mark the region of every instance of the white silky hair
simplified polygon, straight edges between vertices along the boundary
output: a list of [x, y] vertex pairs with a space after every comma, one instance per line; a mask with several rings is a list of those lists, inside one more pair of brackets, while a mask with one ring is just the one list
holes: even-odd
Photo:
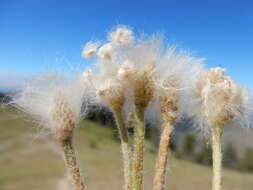
[[112, 43], [116, 45], [123, 46], [127, 46], [132, 44], [134, 40], [134, 38], [133, 31], [128, 27], [124, 25], [119, 25], [110, 32], [108, 34], [108, 40]]
[[[228, 77], [223, 78], [224, 70], [217, 68], [211, 71], [220, 78], [218, 82], [212, 82], [213, 78], [212, 74], [208, 74], [203, 78], [203, 67], [202, 63], [204, 59], [191, 56], [190, 53], [178, 49], [172, 45], [165, 47], [163, 43], [163, 37], [158, 35], [154, 35], [147, 38], [139, 39], [135, 37], [133, 33], [128, 27], [122, 26], [118, 26], [108, 34], [108, 42], [101, 46], [97, 53], [96, 67], [96, 71], [88, 81], [94, 95], [98, 90], [107, 90], [107, 97], [102, 97], [105, 99], [100, 99], [100, 103], [108, 104], [108, 99], [115, 97], [124, 95], [128, 104], [133, 104], [134, 94], [134, 90], [138, 89], [138, 85], [141, 80], [149, 80], [150, 88], [154, 88], [155, 94], [153, 98], [164, 96], [174, 101], [178, 109], [179, 115], [183, 115], [185, 113], [189, 116], [194, 118], [196, 125], [203, 127], [210, 125], [217, 116], [225, 110], [226, 111], [234, 114], [236, 119], [242, 119], [246, 112], [249, 106], [249, 102], [247, 92], [245, 88], [235, 83]], [[224, 101], [223, 98], [229, 91], [230, 101]], [[201, 91], [198, 96], [196, 96], [196, 91]], [[197, 86], [202, 84], [202, 88]], [[154, 102], [151, 98], [149, 102]], [[148, 77], [142, 77], [147, 74]], [[124, 106], [128, 108], [133, 106]]]
[[97, 52], [98, 47], [100, 46], [100, 42], [95, 42], [89, 41], [91, 42], [88, 42], [83, 46], [82, 57], [88, 59], [95, 55]]
[[83, 104], [84, 99], [85, 89], [81, 85], [79, 79], [72, 79], [58, 73], [49, 73], [45, 74], [42, 74], [34, 77], [33, 80], [28, 81], [25, 86], [14, 98], [12, 104], [16, 107], [28, 114], [36, 121], [37, 121], [39, 125], [52, 131], [55, 131], [55, 127], [53, 119], [51, 109], [54, 104], [54, 100], [58, 95], [62, 96], [59, 98], [63, 99], [73, 114], [73, 119], [77, 124], [81, 116], [81, 108]]
[[186, 112], [187, 102], [190, 100], [188, 95], [191, 88], [192, 84], [196, 79], [196, 78], [201, 71], [203, 66], [204, 58], [197, 58], [190, 55], [189, 53], [182, 50], [177, 50], [175, 46], [170, 46], [166, 51], [165, 55], [162, 58], [157, 68], [156, 84], [158, 96], [162, 97], [163, 96], [173, 99], [179, 103], [177, 105], [180, 115], [184, 114]]
[[[109, 93], [107, 99], [111, 98], [113, 96], [117, 97], [119, 95], [116, 90], [122, 90], [128, 104], [133, 104], [134, 100], [134, 90], [138, 89], [138, 85], [144, 78], [149, 83], [155, 92], [155, 96], [159, 96], [159, 93], [163, 93], [164, 96], [170, 96], [174, 95], [182, 97], [175, 97], [180, 100], [177, 106], [180, 107], [180, 112], [182, 112], [183, 104], [184, 100], [182, 95], [185, 93], [185, 89], [190, 89], [190, 83], [200, 70], [203, 59], [196, 58], [183, 51], [177, 51], [175, 47], [171, 45], [166, 49], [163, 43], [165, 39], [160, 35], [154, 35], [140, 39], [136, 38], [131, 30], [125, 27], [117, 27], [107, 35], [109, 40], [110, 41], [101, 46], [98, 52], [98, 58], [96, 61], [96, 73], [88, 80], [93, 91], [104, 90], [108, 89]], [[125, 44], [117, 43], [115, 42], [117, 37], [124, 35], [128, 36], [127, 39], [135, 39], [135, 41], [129, 41], [130, 46], [125, 46]], [[178, 86], [165, 86], [163, 82], [172, 82], [176, 81]], [[108, 104], [108, 101], [105, 96], [103, 101], [101, 98], [99, 102]], [[151, 99], [150, 102], [158, 102]], [[141, 85], [139, 91], [143, 90]], [[127, 105], [124, 107], [133, 107]], [[146, 78], [142, 76], [144, 76], [149, 76]]]
[[209, 133], [211, 128], [215, 123], [219, 122], [220, 118], [224, 118], [228, 121], [224, 121], [224, 125], [232, 125], [236, 123], [242, 126], [247, 126], [249, 122], [247, 118], [250, 112], [250, 97], [247, 89], [243, 86], [233, 81], [230, 77], [225, 75], [225, 69], [219, 68], [213, 68], [208, 70], [203, 70], [198, 77], [193, 87], [192, 92], [192, 99], [189, 113], [194, 119], [196, 124], [200, 127], [203, 132]]

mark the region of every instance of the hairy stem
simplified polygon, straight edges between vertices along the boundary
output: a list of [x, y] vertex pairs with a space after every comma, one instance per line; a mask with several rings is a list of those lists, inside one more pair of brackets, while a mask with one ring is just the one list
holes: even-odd
[[134, 169], [133, 167], [134, 173], [134, 190], [142, 190], [143, 188], [143, 158], [144, 140], [145, 135], [144, 116], [144, 109], [140, 108], [137, 107], [135, 117], [136, 122], [134, 130]]
[[222, 156], [221, 143], [222, 131], [222, 127], [216, 124], [216, 125], [213, 126], [212, 137], [213, 155], [213, 175], [212, 190], [220, 190], [221, 188], [221, 179], [222, 161]]
[[163, 190], [165, 186], [165, 179], [166, 173], [167, 159], [169, 148], [170, 139], [171, 133], [173, 129], [171, 122], [164, 122], [162, 128], [163, 126], [163, 130], [161, 136], [159, 150], [156, 163], [156, 167], [154, 179], [154, 183], [153, 190]]
[[114, 116], [116, 120], [117, 127], [119, 131], [121, 143], [122, 154], [123, 158], [124, 170], [125, 188], [125, 190], [132, 190], [132, 180], [131, 169], [131, 165], [130, 152], [128, 142], [128, 137], [127, 130], [125, 124], [123, 120], [122, 113], [122, 109], [113, 109]]
[[72, 182], [75, 190], [85, 190], [86, 188], [83, 182], [82, 181], [80, 173], [80, 170], [78, 166], [77, 160], [75, 154], [74, 148], [72, 143], [72, 139], [67, 139], [65, 140], [61, 140], [61, 145], [63, 150], [64, 156], [66, 162], [66, 166], [70, 173], [72, 178]]

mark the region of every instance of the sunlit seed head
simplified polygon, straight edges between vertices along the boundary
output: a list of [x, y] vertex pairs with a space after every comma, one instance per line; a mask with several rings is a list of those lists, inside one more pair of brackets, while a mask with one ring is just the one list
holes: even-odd
[[154, 97], [155, 93], [154, 80], [156, 67], [159, 62], [160, 56], [160, 40], [155, 38], [149, 38], [151, 39], [141, 41], [129, 49], [126, 53], [126, 59], [122, 63], [118, 72], [118, 77], [123, 81], [128, 84], [128, 86], [132, 89], [133, 99], [134, 104], [138, 107], [142, 109], [146, 109], [150, 102]]
[[189, 56], [188, 53], [181, 50], [177, 51], [175, 47], [171, 45], [166, 51], [165, 55], [161, 59], [157, 68], [157, 76], [155, 82], [157, 96], [159, 97], [160, 101], [161, 116], [163, 120], [169, 121], [174, 123], [183, 111], [181, 105], [182, 107], [183, 102], [182, 98], [185, 93], [189, 90], [190, 86], [189, 81], [194, 81], [196, 74], [200, 72], [203, 59], [201, 59]]
[[206, 120], [207, 124], [212, 125], [217, 123], [223, 126], [227, 124], [236, 119], [242, 118], [245, 113], [247, 112], [249, 104], [249, 99], [245, 88], [240, 85], [235, 83], [231, 78], [225, 75], [225, 70], [221, 68], [213, 68], [202, 72], [197, 81], [193, 90], [196, 104], [195, 105], [196, 109], [199, 109], [194, 111], [200, 121]]
[[135, 72], [134, 63], [129, 60], [125, 60], [120, 66], [118, 70], [118, 74], [117, 74], [120, 80], [121, 79], [130, 79], [131, 75]]
[[113, 51], [113, 46], [109, 43], [106, 44], [99, 48], [98, 55], [101, 59], [107, 61], [111, 61], [113, 56], [114, 50]]
[[54, 125], [56, 129], [56, 133], [58, 137], [62, 140], [64, 140], [68, 139], [72, 137], [73, 130], [75, 127], [76, 123], [76, 119], [73, 112], [69, 106], [68, 103], [64, 97], [64, 93], [63, 95], [60, 91], [54, 96], [51, 109], [51, 114], [53, 125]]
[[98, 48], [100, 44], [97, 42], [88, 42], [88, 44], [87, 42], [83, 48], [82, 55], [82, 57], [87, 59], [92, 57], [93, 56], [97, 53], [97, 48]]
[[161, 116], [164, 121], [166, 121], [175, 122], [177, 119], [179, 115], [178, 100], [177, 98], [169, 97], [168, 97], [165, 96], [160, 98], [160, 104]]
[[148, 106], [150, 102], [154, 97], [155, 93], [155, 89], [154, 85], [153, 78], [152, 74], [150, 72], [152, 71], [147, 71], [133, 81], [134, 97], [134, 102], [136, 106], [142, 108], [142, 109], [146, 109]]
[[115, 30], [110, 33], [109, 32], [109, 37], [108, 37], [110, 41], [114, 44], [124, 46], [130, 45], [133, 42], [134, 38], [132, 30], [131, 30], [125, 26], [119, 26], [121, 27], [117, 27], [116, 30]]
[[28, 82], [24, 89], [15, 97], [13, 101], [14, 105], [23, 111], [27, 113], [42, 127], [48, 130], [56, 136], [59, 129], [69, 131], [73, 130], [74, 126], [78, 123], [81, 116], [81, 108], [83, 101], [84, 96], [84, 92], [80, 85], [79, 81], [75, 79], [71, 79], [57, 74], [52, 74], [50, 75], [41, 75]]
[[122, 108], [125, 102], [125, 98], [124, 91], [121, 85], [120, 84], [113, 81], [107, 81], [107, 85], [106, 83], [105, 85], [100, 87], [96, 92], [97, 95], [99, 99], [103, 102], [104, 102], [109, 105], [112, 109]]
[[177, 119], [179, 115], [179, 102], [181, 93], [183, 93], [183, 92], [180, 79], [181, 79], [180, 76], [170, 76], [170, 77], [162, 79], [161, 83], [156, 84], [158, 97], [160, 98], [160, 102], [161, 116], [164, 121], [166, 121], [175, 122]]

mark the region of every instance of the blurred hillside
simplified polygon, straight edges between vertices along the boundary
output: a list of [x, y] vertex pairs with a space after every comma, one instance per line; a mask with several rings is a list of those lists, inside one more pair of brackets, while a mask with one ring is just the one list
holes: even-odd
[[[173, 152], [178, 158], [183, 159], [194, 162], [199, 164], [211, 166], [212, 161], [211, 154], [212, 156], [211, 144], [211, 140], [203, 136], [202, 132], [197, 130], [190, 119], [185, 118], [179, 121], [174, 128], [171, 144], [171, 148]], [[229, 126], [224, 129], [223, 141], [224, 163], [224, 167], [231, 169], [247, 172], [253, 172], [253, 145], [252, 141], [253, 137], [253, 130], [245, 129], [244, 130], [239, 126]], [[112, 114], [107, 108], [103, 107], [99, 107], [93, 106], [88, 114], [87, 119], [91, 120], [98, 123], [102, 126], [109, 128], [115, 128], [114, 119]], [[154, 146], [153, 151], [156, 152], [159, 142], [160, 133], [159, 128], [159, 122], [155, 122], [153, 121], [147, 120], [146, 127], [146, 137]], [[129, 128], [129, 132], [133, 132], [133, 128]]]
[[11, 97], [10, 97], [9, 93], [5, 93], [0, 91], [0, 105], [4, 103], [9, 103], [11, 101]]
[[[61, 155], [57, 145], [53, 139], [49, 137], [43, 137], [38, 129], [18, 116], [15, 110], [11, 110], [1, 109], [0, 114], [0, 190], [58, 190], [65, 190], [66, 188], [64, 171], [65, 173], [64, 163], [61, 159]], [[83, 121], [76, 133], [75, 140], [76, 149], [80, 158], [80, 165], [85, 179], [90, 189], [96, 190], [104, 189], [102, 190], [122, 189], [123, 180], [120, 156], [120, 144], [115, 138], [115, 130], [101, 126], [93, 122], [87, 121]], [[187, 190], [206, 190], [210, 189], [212, 172], [210, 167], [201, 166], [181, 159], [177, 159], [173, 153], [169, 160], [168, 179], [168, 185], [166, 189], [175, 190], [183, 190], [187, 187]], [[225, 169], [223, 176], [224, 180], [224, 190], [252, 190], [253, 184], [253, 175], [248, 173], [242, 173]], [[152, 186], [152, 180], [156, 155], [154, 152], [154, 146], [148, 141], [146, 141], [145, 158], [145, 189], [150, 190]]]

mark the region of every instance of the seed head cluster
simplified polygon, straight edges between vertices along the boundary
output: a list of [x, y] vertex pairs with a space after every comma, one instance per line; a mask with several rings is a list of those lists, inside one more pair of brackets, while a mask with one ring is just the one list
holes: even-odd
[[[96, 71], [91, 81], [94, 93], [98, 99], [112, 106], [123, 106], [127, 99], [134, 105], [145, 110], [155, 98], [159, 99], [160, 109], [162, 120], [169, 120], [174, 122], [186, 111], [192, 110], [188, 114], [190, 117], [199, 118], [195, 120], [198, 125], [209, 124], [216, 122], [221, 122], [225, 123], [243, 115], [248, 106], [248, 102], [246, 90], [241, 86], [232, 81], [229, 77], [224, 75], [224, 70], [220, 68], [215, 68], [208, 70], [204, 70], [202, 65], [203, 59], [190, 56], [188, 52], [178, 50], [175, 46], [171, 45], [167, 48], [164, 47], [162, 38], [157, 35], [149, 37], [146, 39], [136, 39], [132, 31], [128, 28], [124, 26], [119, 26], [108, 34], [108, 42], [101, 46], [97, 52]], [[184, 109], [188, 106], [188, 110]]]
[[[182, 115], [186, 115], [194, 119], [195, 124], [206, 132], [212, 131], [221, 133], [213, 137], [216, 152], [218, 156], [214, 157], [214, 166], [219, 173], [217, 165], [221, 163], [220, 139], [222, 130], [221, 128], [234, 121], [240, 121], [247, 122], [246, 116], [249, 112], [250, 102], [246, 88], [234, 82], [229, 76], [225, 75], [225, 69], [219, 68], [203, 69], [202, 63], [204, 59], [194, 57], [172, 45], [164, 46], [162, 37], [158, 35], [137, 38], [129, 27], [123, 26], [118, 26], [107, 34], [107, 41], [103, 43], [91, 41], [84, 45], [81, 56], [86, 59], [94, 57], [94, 68], [85, 70], [82, 75], [75, 78], [71, 78], [60, 74], [51, 73], [34, 77], [18, 95], [14, 97], [12, 104], [29, 114], [44, 128], [54, 134], [61, 142], [67, 166], [70, 170], [77, 189], [84, 189], [72, 144], [73, 131], [78, 124], [82, 115], [86, 113], [87, 104], [92, 103], [105, 105], [112, 109], [121, 137], [124, 162], [125, 181], [129, 183], [126, 189], [131, 189], [133, 179], [134, 189], [141, 189], [142, 184], [143, 160], [143, 147], [145, 135], [145, 116], [149, 110], [158, 111], [160, 122], [163, 126], [158, 157], [156, 177], [157, 187], [153, 190], [161, 190], [164, 185], [169, 141], [175, 123]], [[129, 148], [127, 127], [134, 127], [134, 160], [133, 169]], [[130, 170], [134, 170], [133, 175]]]
[[[225, 70], [221, 68], [216, 68], [205, 70], [202, 67], [203, 59], [196, 58], [183, 51], [179, 51], [172, 44], [166, 48], [163, 44], [163, 39], [157, 35], [145, 38], [137, 38], [134, 34], [132, 30], [125, 26], [118, 26], [108, 34], [108, 41], [103, 44], [96, 42], [89, 42], [84, 46], [82, 54], [84, 58], [96, 57], [95, 62], [95, 68], [86, 70], [78, 80], [79, 84], [71, 82], [64, 77], [60, 77], [56, 74], [48, 74], [38, 77], [26, 86], [22, 92], [14, 99], [14, 105], [31, 114], [36, 120], [51, 129], [58, 128], [58, 126], [64, 126], [63, 128], [71, 128], [78, 122], [81, 112], [81, 107], [84, 96], [84, 92], [92, 100], [95, 96], [95, 101], [116, 108], [122, 107], [127, 103], [146, 109], [152, 101], [158, 98], [162, 120], [176, 121], [185, 110], [185, 102], [188, 102], [187, 111], [189, 116], [195, 118], [195, 123], [201, 126], [207, 125], [211, 125], [216, 122], [226, 124], [244, 116], [247, 111], [249, 106], [249, 100], [246, 89], [240, 85], [236, 83], [229, 77], [224, 74]], [[55, 123], [60, 123], [56, 126], [51, 126]]]

